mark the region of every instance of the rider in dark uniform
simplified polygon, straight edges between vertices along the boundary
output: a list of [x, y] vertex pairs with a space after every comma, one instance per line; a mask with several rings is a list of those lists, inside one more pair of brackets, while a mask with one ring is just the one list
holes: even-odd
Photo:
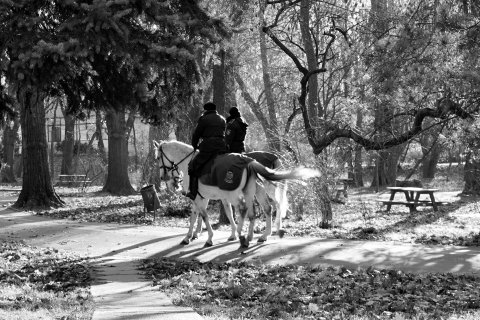
[[198, 179], [201, 174], [202, 167], [211, 159], [219, 155], [227, 152], [225, 141], [225, 134], [226, 122], [225, 118], [217, 113], [215, 104], [210, 102], [204, 105], [204, 112], [199, 119], [195, 130], [192, 137], [192, 145], [194, 148], [199, 150], [199, 152], [189, 164], [188, 173], [190, 178], [189, 191], [186, 196], [194, 200], [198, 191]]
[[245, 121], [241, 116], [239, 111], [236, 107], [232, 107], [229, 111], [230, 115], [227, 119], [227, 123], [226, 134], [225, 140], [227, 145], [228, 151], [234, 153], [245, 153], [245, 147], [244, 142], [247, 131], [248, 124]]

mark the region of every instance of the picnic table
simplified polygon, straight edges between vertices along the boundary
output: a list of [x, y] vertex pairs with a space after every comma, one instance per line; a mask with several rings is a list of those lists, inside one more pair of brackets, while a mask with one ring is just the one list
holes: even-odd
[[[387, 187], [388, 190], [390, 190], [390, 196], [389, 200], [378, 200], [387, 206], [386, 212], [390, 210], [392, 205], [404, 205], [410, 209], [410, 213], [416, 211], [417, 206], [432, 206], [434, 211], [438, 211], [438, 206], [443, 204], [443, 202], [440, 202], [435, 199], [434, 193], [440, 189], [425, 188], [413, 187]], [[404, 195], [406, 200], [395, 199], [395, 195], [399, 193]], [[430, 196], [426, 199], [419, 200], [421, 195], [427, 195]]]

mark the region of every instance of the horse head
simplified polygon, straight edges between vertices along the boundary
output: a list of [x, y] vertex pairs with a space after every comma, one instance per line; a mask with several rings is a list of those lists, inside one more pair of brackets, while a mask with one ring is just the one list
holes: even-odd
[[169, 181], [172, 177], [171, 173], [174, 169], [174, 164], [166, 155], [164, 150], [164, 146], [165, 142], [161, 141], [159, 141], [161, 142], [153, 141], [155, 152], [155, 160], [160, 162], [159, 163], [160, 175], [160, 179], [163, 181]]
[[159, 162], [160, 176], [161, 180], [167, 182], [167, 186], [172, 185], [175, 190], [179, 190], [184, 174], [178, 166], [194, 156], [194, 152], [192, 147], [186, 144], [176, 141], [153, 141], [155, 149], [155, 160]]

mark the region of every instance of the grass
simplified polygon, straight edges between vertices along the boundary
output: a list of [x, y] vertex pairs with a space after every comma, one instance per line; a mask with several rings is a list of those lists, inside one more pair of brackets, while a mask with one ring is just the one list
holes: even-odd
[[93, 312], [93, 300], [89, 291], [89, 287], [91, 280], [88, 262], [71, 254], [61, 253], [53, 249], [41, 249], [30, 247], [18, 242], [7, 242], [0, 243], [0, 319], [13, 319], [20, 320], [43, 319], [82, 320], [91, 319]]

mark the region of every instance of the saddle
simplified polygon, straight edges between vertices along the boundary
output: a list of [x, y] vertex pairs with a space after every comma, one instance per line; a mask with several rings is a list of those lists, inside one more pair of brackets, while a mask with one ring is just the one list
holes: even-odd
[[238, 153], [230, 153], [219, 155], [209, 162], [203, 167], [210, 168], [210, 170], [207, 174], [201, 174], [199, 181], [206, 185], [216, 186], [223, 190], [229, 191], [234, 190], [240, 185], [243, 171], [253, 159]]

